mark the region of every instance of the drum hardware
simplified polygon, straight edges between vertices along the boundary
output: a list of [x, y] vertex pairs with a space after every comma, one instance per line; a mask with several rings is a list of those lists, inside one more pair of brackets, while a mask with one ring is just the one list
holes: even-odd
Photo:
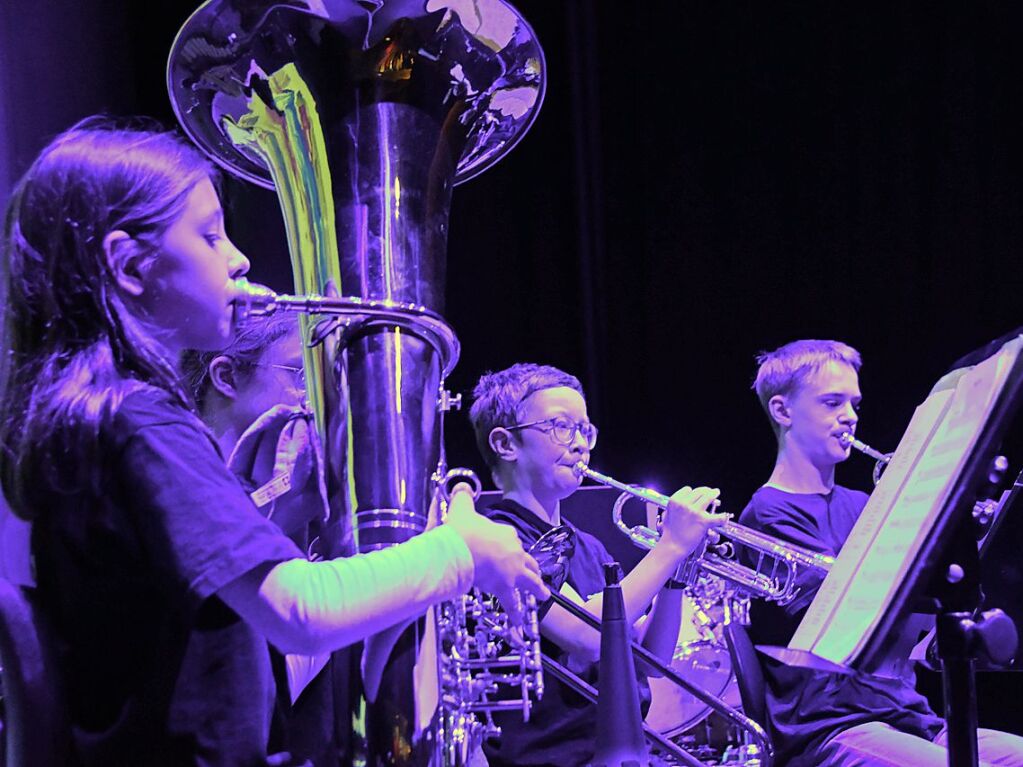
[[[663, 662], [636, 642], [632, 642], [632, 650], [637, 659], [657, 671], [664, 678], [686, 691], [703, 704], [721, 715], [728, 723], [742, 730], [760, 756], [764, 767], [769, 767], [773, 756], [768, 738], [763, 728], [736, 708], [700, 686], [684, 678], [670, 665]], [[546, 672], [592, 702], [596, 702], [597, 691], [564, 666], [544, 655], [543, 665]], [[703, 765], [696, 757], [649, 725], [644, 722], [644, 732], [653, 745], [686, 765]], [[580, 606], [553, 590], [551, 600], [586, 624], [599, 631], [602, 623]]]

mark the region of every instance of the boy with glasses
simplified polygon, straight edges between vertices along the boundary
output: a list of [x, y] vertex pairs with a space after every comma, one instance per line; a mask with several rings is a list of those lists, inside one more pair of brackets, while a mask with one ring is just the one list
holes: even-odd
[[[581, 384], [575, 377], [548, 365], [516, 364], [508, 369], [483, 376], [476, 387], [470, 415], [479, 449], [504, 497], [484, 513], [496, 521], [514, 526], [527, 550], [542, 534], [562, 524], [574, 531], [575, 547], [568, 561], [568, 577], [560, 592], [599, 618], [602, 610], [603, 564], [614, 559], [595, 537], [575, 528], [560, 516], [560, 501], [572, 494], [582, 482], [574, 468], [578, 462], [588, 463], [597, 438], [597, 429], [589, 420]], [[681, 617], [681, 585], [672, 579], [678, 567], [712, 527], [724, 521], [725, 516], [707, 513], [719, 494], [717, 489], [684, 487], [674, 495], [666, 511], [661, 540], [621, 582], [625, 608], [641, 642], [664, 661], [670, 660], [677, 644]], [[589, 764], [594, 754], [597, 707], [548, 676], [544, 696], [534, 708], [528, 724], [518, 714], [496, 715], [503, 736], [484, 746], [491, 767], [506, 765], [546, 765], [564, 767]], [[590, 684], [596, 683], [600, 634], [555, 605], [542, 620], [543, 652], [580, 675]], [[641, 696], [649, 701], [648, 687], [641, 683]]]

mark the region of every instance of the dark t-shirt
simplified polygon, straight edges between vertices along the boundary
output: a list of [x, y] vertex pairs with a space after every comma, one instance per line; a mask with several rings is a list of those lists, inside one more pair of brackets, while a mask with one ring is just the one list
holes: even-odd
[[[765, 676], [770, 733], [779, 763], [795, 767], [813, 767], [819, 759], [819, 751], [829, 737], [845, 729], [871, 721], [885, 722], [900, 730], [929, 740], [937, 735], [944, 723], [929, 707], [925, 698], [914, 690], [913, 679], [887, 678], [858, 673], [850, 676], [821, 673], [784, 665], [761, 655]], [[869, 497], [864, 493], [837, 486], [828, 494], [794, 494], [766, 486], [758, 489], [740, 516], [740, 523], [816, 551], [837, 556]], [[808, 574], [800, 578], [800, 592], [796, 599], [786, 607], [756, 599], [752, 605], [750, 633], [755, 644], [786, 646], [821, 583], [819, 577]]]
[[267, 643], [216, 596], [217, 590], [258, 566], [303, 556], [299, 549], [259, 514], [225, 464], [211, 436], [199, 420], [159, 390], [147, 389], [128, 395], [100, 435], [102, 493], [53, 494], [33, 525], [32, 543], [41, 605], [52, 621], [78, 749], [85, 765], [263, 765], [273, 692]]
[[[497, 712], [495, 720], [502, 730], [501, 739], [485, 743], [483, 749], [491, 767], [515, 767], [521, 765], [535, 767], [581, 767], [589, 763], [594, 755], [597, 719], [597, 707], [549, 675], [545, 675], [545, 696], [533, 705], [528, 723], [524, 723], [520, 712]], [[602, 591], [605, 585], [603, 565], [615, 560], [599, 540], [562, 519], [562, 523], [575, 532], [575, 549], [569, 561], [567, 583], [585, 599]], [[504, 499], [481, 511], [492, 520], [514, 526], [526, 550], [553, 527], [516, 502]], [[542, 653], [563, 665], [568, 665], [566, 651], [543, 636], [541, 643]], [[598, 663], [591, 663], [580, 671], [576, 663], [571, 668], [590, 685], [597, 686]], [[639, 675], [641, 705], [645, 708], [649, 705], [649, 688], [645, 676]]]

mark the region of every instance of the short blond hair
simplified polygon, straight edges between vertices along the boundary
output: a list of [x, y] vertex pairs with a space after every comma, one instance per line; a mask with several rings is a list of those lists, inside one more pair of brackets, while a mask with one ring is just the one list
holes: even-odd
[[791, 342], [773, 351], [759, 353], [756, 358], [759, 367], [753, 387], [776, 432], [779, 427], [770, 416], [769, 401], [776, 395], [789, 395], [796, 391], [808, 378], [816, 374], [822, 367], [831, 362], [837, 362], [847, 365], [858, 372], [861, 366], [861, 356], [857, 350], [845, 343], [832, 340], [805, 339]]

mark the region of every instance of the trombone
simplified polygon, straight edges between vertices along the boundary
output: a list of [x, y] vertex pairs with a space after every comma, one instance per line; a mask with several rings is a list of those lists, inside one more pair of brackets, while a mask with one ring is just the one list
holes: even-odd
[[[682, 568], [680, 579], [692, 586], [703, 572], [725, 579], [736, 584], [750, 595], [785, 605], [791, 602], [799, 594], [798, 576], [805, 570], [825, 576], [834, 562], [834, 558], [775, 538], [748, 527], [727, 520], [718, 531], [719, 540], [706, 542], [691, 555]], [[628, 527], [621, 517], [622, 507], [629, 498], [635, 497], [665, 509], [669, 500], [668, 496], [647, 488], [626, 484], [593, 470], [581, 461], [574, 466], [576, 474], [621, 491], [613, 512], [616, 526], [641, 548], [652, 549], [659, 541], [660, 533], [645, 526]], [[753, 566], [745, 566], [736, 561], [736, 548], [739, 544], [756, 553]]]
[[[771, 767], [773, 760], [773, 748], [765, 729], [757, 722], [708, 691], [684, 678], [669, 664], [664, 662], [637, 642], [631, 641], [630, 648], [633, 656], [658, 672], [666, 679], [685, 690], [705, 705], [709, 706], [748, 734], [763, 767]], [[566, 563], [570, 537], [568, 529], [563, 525], [546, 532], [528, 549], [540, 565], [543, 576], [551, 591], [550, 600], [594, 629], [601, 631], [603, 623], [583, 608], [558, 592], [567, 574]], [[593, 704], [597, 703], [599, 691], [569, 668], [546, 655], [541, 655], [542, 670]], [[646, 739], [680, 763], [694, 767], [707, 767], [704, 763], [663, 734], [644, 722], [642, 726]], [[625, 705], [624, 700], [615, 700], [620, 705]]]
[[[631, 647], [634, 657], [658, 671], [661, 675], [725, 717], [734, 724], [748, 733], [756, 748], [762, 767], [772, 767], [774, 754], [773, 747], [764, 728], [754, 720], [702, 688], [688, 681], [637, 642], [633, 641]], [[563, 665], [545, 655], [542, 659], [544, 672], [548, 673], [592, 703], [597, 703], [599, 691]], [[643, 730], [647, 739], [681, 763], [695, 767], [706, 767], [706, 764], [643, 721]], [[601, 630], [601, 622], [575, 603], [551, 588], [551, 600], [596, 630]]]

